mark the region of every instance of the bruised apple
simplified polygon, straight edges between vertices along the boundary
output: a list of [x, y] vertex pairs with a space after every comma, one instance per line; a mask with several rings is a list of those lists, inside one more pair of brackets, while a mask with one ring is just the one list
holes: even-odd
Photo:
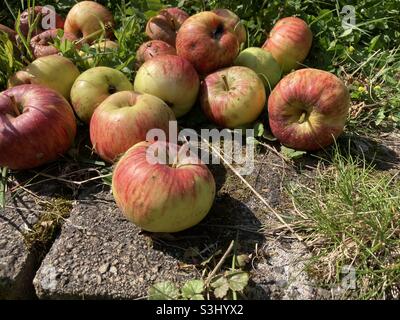
[[99, 105], [96, 109], [90, 121], [90, 138], [95, 151], [101, 158], [109, 162], [113, 162], [121, 155], [126, 152], [129, 148], [138, 143], [146, 140], [147, 133], [152, 129], [162, 129], [168, 137], [169, 131], [169, 122], [175, 120], [174, 112], [160, 99], [154, 96], [147, 94], [142, 94], [131, 91], [121, 91], [110, 96]]
[[117, 204], [127, 218], [141, 228], [150, 232], [176, 232], [184, 230], [198, 224], [207, 214], [212, 206], [215, 196], [215, 182], [213, 176], [207, 167], [196, 156], [187, 156], [185, 149], [174, 144], [163, 142], [141, 142], [129, 149], [116, 165], [113, 175], [112, 184], [112, 191]]
[[262, 48], [271, 53], [275, 59], [280, 65], [283, 71], [286, 72], [299, 68], [309, 53], [312, 43], [312, 33], [309, 27], [305, 21], [296, 17], [287, 17], [278, 21], [271, 31], [268, 38]]
[[75, 81], [71, 89], [71, 103], [78, 117], [85, 123], [89, 124], [94, 111], [106, 98], [115, 93], [121, 91], [128, 91], [132, 89], [132, 86], [128, 78], [120, 71], [107, 67], [101, 67], [103, 66], [89, 69], [82, 73]]
[[71, 88], [75, 80], [79, 75], [80, 73], [77, 67], [67, 58], [57, 55], [51, 55], [38, 58], [22, 70], [19, 71], [9, 79], [8, 84], [9, 88], [23, 84], [38, 84], [43, 85], [55, 90], [64, 96], [69, 101]]
[[44, 164], [51, 161], [55, 160], [69, 149], [74, 139], [76, 132], [76, 123], [72, 108], [64, 97], [55, 91], [46, 87], [39, 85], [20, 85], [0, 93], [0, 167], [7, 167], [15, 170], [30, 169]]
[[191, 62], [200, 75], [205, 75], [220, 68], [232, 65], [239, 52], [239, 42], [237, 36], [229, 25], [226, 19], [213, 12], [205, 11], [192, 16], [185, 21], [179, 30], [177, 34], [176, 44], [177, 54]]
[[174, 112], [177, 118], [182, 116], [189, 112], [196, 101], [200, 83], [199, 77], [192, 65], [185, 59], [175, 55], [161, 55], [147, 61], [138, 69], [134, 83], [134, 90], [138, 92], [152, 94], [163, 100]]
[[86, 42], [90, 43], [102, 37], [109, 38], [113, 35], [114, 19], [112, 14], [105, 6], [93, 1], [81, 1], [74, 5], [69, 12], [65, 21], [65, 26], [64, 28], [65, 32], [72, 33], [78, 38], [84, 38]]
[[[33, 54], [35, 58], [39, 58], [45, 56], [56, 54], [60, 51], [53, 45], [56, 38], [57, 40], [57, 36], [60, 29], [52, 29], [43, 32], [39, 34], [32, 38], [30, 44]], [[68, 41], [73, 42], [77, 40], [76, 36], [70, 33], [64, 32], [60, 40], [63, 41]]]
[[151, 18], [148, 22], [146, 26], [146, 33], [150, 39], [155, 40], [161, 40], [175, 47], [176, 35], [177, 32], [185, 20], [189, 18], [189, 16], [186, 12], [178, 8], [174, 7], [161, 10], [157, 15]]
[[283, 144], [294, 149], [307, 151], [311, 151], [326, 147], [332, 143], [343, 131], [349, 111], [350, 105], [350, 98], [348, 90], [344, 83], [334, 75], [328, 72], [316, 69], [302, 69], [289, 74], [283, 78], [274, 89], [270, 95], [268, 103], [269, 122], [273, 135]]
[[148, 60], [160, 55], [165, 55], [167, 54], [172, 55], [176, 55], [176, 50], [174, 47], [167, 43], [163, 41], [159, 40], [152, 40], [142, 44], [137, 51], [136, 58], [138, 65], [141, 65]]
[[201, 87], [200, 101], [203, 111], [210, 120], [223, 127], [236, 128], [250, 123], [256, 120], [263, 110], [266, 100], [266, 92], [262, 81], [254, 71], [246, 67], [236, 66], [223, 69], [208, 75], [204, 80]]

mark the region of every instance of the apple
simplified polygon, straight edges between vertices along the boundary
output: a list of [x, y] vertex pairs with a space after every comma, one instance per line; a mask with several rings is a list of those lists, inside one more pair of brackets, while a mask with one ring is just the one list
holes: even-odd
[[142, 94], [131, 91], [121, 91], [110, 96], [101, 103], [96, 109], [90, 121], [90, 138], [95, 151], [102, 159], [109, 162], [113, 162], [121, 155], [126, 152], [129, 148], [138, 143], [146, 140], [146, 135], [148, 131], [155, 128], [162, 129], [168, 137], [169, 131], [169, 121], [174, 121], [176, 120], [173, 112], [162, 100], [154, 96], [147, 94]]
[[334, 75], [328, 72], [316, 69], [302, 69], [289, 74], [283, 78], [274, 89], [269, 97], [268, 103], [269, 121], [272, 132], [277, 139], [283, 144], [294, 149], [307, 151], [311, 151], [326, 147], [332, 143], [343, 131], [349, 111], [350, 105], [350, 98], [348, 90], [343, 82]]
[[[27, 37], [29, 33], [29, 30], [36, 20], [37, 22], [36, 28], [32, 29], [31, 37], [35, 36], [40, 33], [50, 29], [64, 29], [64, 19], [49, 7], [43, 6], [35, 6], [27, 9], [21, 13], [19, 21], [19, 27], [22, 34]], [[17, 30], [17, 22], [15, 28]]]
[[242, 51], [236, 59], [235, 61], [235, 65], [248, 67], [257, 73], [263, 82], [265, 87], [269, 91], [277, 84], [281, 77], [281, 70], [279, 65], [273, 57], [272, 54], [260, 48], [255, 47], [251, 47]]
[[263, 110], [266, 100], [266, 94], [263, 82], [254, 71], [246, 67], [236, 66], [220, 70], [209, 75], [204, 80], [201, 87], [200, 100], [203, 111], [210, 120], [223, 127], [232, 128], [237, 128], [248, 124], [256, 120]]
[[138, 69], [134, 83], [134, 90], [141, 93], [146, 93], [154, 95], [163, 100], [174, 112], [177, 118], [182, 116], [189, 112], [196, 101], [199, 89], [200, 83], [199, 77], [192, 65], [186, 59], [173, 55], [162, 55], [147, 61]]
[[[55, 48], [53, 44], [55, 39], [57, 38], [57, 34], [60, 29], [52, 29], [43, 32], [39, 34], [32, 38], [30, 44], [33, 54], [35, 58], [39, 58], [45, 56], [56, 54], [59, 52], [57, 48]], [[73, 42], [78, 39], [74, 35], [70, 33], [64, 32], [62, 38], [61, 36], [61, 41], [67, 41]]]
[[102, 5], [93, 1], [81, 1], [73, 6], [69, 12], [65, 21], [64, 30], [75, 35], [76, 37], [85, 39], [85, 41], [90, 43], [102, 37], [110, 38], [113, 34], [114, 20], [112, 13]]
[[101, 66], [89, 69], [82, 73], [75, 81], [71, 89], [71, 103], [78, 117], [84, 122], [88, 124], [89, 123], [94, 111], [106, 98], [115, 93], [121, 91], [131, 90], [132, 86], [128, 78], [121, 72], [115, 69]]
[[162, 55], [168, 54], [171, 55], [176, 55], [176, 50], [174, 47], [167, 43], [163, 41], [159, 40], [152, 40], [142, 44], [137, 51], [136, 58], [137, 62], [139, 66], [141, 65], [148, 60], [149, 60], [157, 56]]
[[184, 11], [178, 8], [173, 7], [161, 10], [157, 15], [153, 17], [147, 22], [146, 29], [146, 33], [150, 39], [155, 40], [161, 40], [175, 47], [176, 34], [179, 29], [185, 20], [189, 18], [189, 15]]
[[[141, 142], [129, 149], [116, 165], [113, 175], [112, 184], [112, 191], [117, 204], [125, 216], [131, 221], [144, 230], [151, 232], [178, 232], [198, 224], [208, 213], [214, 201], [216, 188], [213, 176], [207, 167], [198, 159], [193, 156], [192, 159], [182, 156], [181, 148], [176, 145], [164, 142]], [[164, 153], [172, 155], [170, 161], [166, 163], [150, 160], [153, 151], [164, 150]]]
[[228, 27], [232, 29], [236, 35], [238, 39], [239, 43], [239, 45], [246, 42], [247, 36], [246, 28], [245, 27], [238, 16], [233, 12], [227, 9], [216, 9], [211, 12], [213, 12], [224, 19]]
[[55, 91], [40, 85], [22, 85], [7, 90], [0, 93], [0, 166], [9, 168], [15, 170], [30, 169], [39, 166], [56, 159], [67, 151], [70, 147], [75, 137], [76, 131], [76, 123], [72, 108], [64, 97]]
[[239, 42], [237, 36], [228, 25], [225, 19], [212, 12], [204, 11], [192, 16], [185, 21], [179, 30], [177, 34], [176, 44], [177, 54], [192, 63], [195, 68], [201, 75], [205, 75], [220, 68], [232, 65], [239, 52]]
[[75, 80], [79, 75], [80, 73], [77, 67], [67, 58], [57, 55], [52, 55], [39, 58], [35, 60], [22, 70], [17, 72], [16, 74], [9, 79], [8, 86], [11, 87], [17, 86], [23, 84], [40, 84], [55, 90], [64, 96], [69, 101], [71, 88]]
[[272, 29], [266, 42], [264, 43], [263, 48], [272, 54], [275, 59], [280, 65], [284, 73], [285, 72], [289, 72], [293, 69], [298, 69], [307, 56], [311, 48], [313, 35], [309, 27], [305, 21], [296, 17], [287, 17], [278, 21]]

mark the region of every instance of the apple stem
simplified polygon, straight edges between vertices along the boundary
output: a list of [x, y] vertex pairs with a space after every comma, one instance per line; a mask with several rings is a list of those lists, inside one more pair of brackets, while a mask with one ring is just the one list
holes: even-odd
[[307, 113], [305, 112], [303, 112], [298, 121], [299, 124], [301, 124], [305, 122]]
[[15, 97], [14, 96], [10, 96], [10, 100], [12, 101], [12, 106], [14, 111], [17, 116], [19, 116], [21, 113], [19, 109], [15, 100]]
[[171, 20], [172, 25], [174, 29], [175, 31], [176, 29], [176, 27], [175, 22], [173, 18], [169, 19]]
[[225, 90], [228, 91], [230, 90], [227, 79], [225, 75], [222, 75], [222, 78], [224, 82]]

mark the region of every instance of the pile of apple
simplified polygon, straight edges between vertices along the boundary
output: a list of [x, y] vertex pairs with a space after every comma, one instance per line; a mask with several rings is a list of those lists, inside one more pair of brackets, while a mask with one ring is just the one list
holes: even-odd
[[[9, 88], [0, 94], [0, 165], [16, 170], [33, 168], [54, 160], [70, 148], [76, 133], [76, 117], [90, 126], [90, 138], [95, 152], [107, 162], [116, 163], [113, 176], [113, 194], [118, 205], [128, 218], [145, 230], [155, 232], [174, 232], [183, 230], [200, 222], [211, 208], [215, 195], [215, 181], [209, 169], [199, 160], [180, 156], [184, 148], [167, 142], [146, 141], [146, 135], [151, 129], [160, 128], [169, 136], [169, 122], [186, 115], [198, 101], [208, 119], [223, 128], [238, 128], [248, 126], [259, 118], [267, 103], [269, 127], [282, 144], [298, 150], [315, 150], [328, 146], [343, 132], [350, 104], [349, 92], [343, 82], [332, 74], [321, 70], [305, 68], [296, 71], [307, 56], [312, 45], [312, 33], [304, 21], [295, 17], [281, 18], [273, 28], [262, 48], [251, 47], [240, 51], [246, 44], [247, 32], [238, 15], [226, 9], [201, 12], [191, 16], [177, 7], [162, 10], [147, 22], [146, 33], [151, 40], [139, 47], [136, 57], [138, 68], [133, 85], [122, 72], [108, 67], [95, 67], [80, 73], [72, 61], [58, 54], [51, 41], [57, 36], [57, 30], [34, 30], [35, 35], [31, 41], [32, 51], [37, 59], [9, 79]], [[57, 15], [57, 28], [64, 29], [64, 38], [74, 41], [77, 51], [82, 43], [113, 48], [119, 45], [112, 41], [113, 16], [108, 9], [93, 1], [82, 1], [72, 7], [65, 20]], [[149, 163], [147, 154], [156, 143], [163, 143], [171, 164]], [[29, 15], [40, 15], [41, 7], [36, 7], [21, 14], [20, 30], [30, 30], [24, 22]], [[0, 26], [13, 40], [19, 41], [14, 31], [4, 26]]]

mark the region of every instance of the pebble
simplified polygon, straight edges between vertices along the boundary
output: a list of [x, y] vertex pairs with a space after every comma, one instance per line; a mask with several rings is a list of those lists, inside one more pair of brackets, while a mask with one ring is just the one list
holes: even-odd
[[98, 270], [101, 273], [99, 274], [103, 274], [107, 272], [110, 266], [110, 264], [108, 263], [104, 263], [103, 266], [102, 264]]

